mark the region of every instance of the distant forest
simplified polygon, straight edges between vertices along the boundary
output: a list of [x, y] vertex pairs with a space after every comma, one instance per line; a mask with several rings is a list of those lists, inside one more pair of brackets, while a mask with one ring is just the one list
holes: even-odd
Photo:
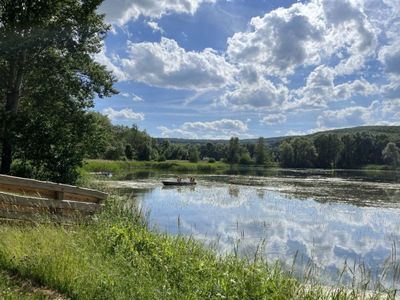
[[374, 126], [360, 127], [327, 131], [305, 136], [285, 137], [266, 139], [240, 140], [234, 137], [229, 140], [198, 140], [176, 139], [152, 138], [144, 131], [139, 130], [137, 126], [128, 127], [112, 125], [106, 116], [96, 113], [92, 114], [97, 120], [97, 135], [88, 152], [88, 157], [113, 160], [137, 160], [141, 161], [154, 160], [160, 161], [171, 160], [187, 160], [193, 162], [207, 160], [211, 163], [218, 161], [223, 161], [230, 164], [259, 165], [274, 165], [278, 164], [284, 167], [309, 168], [358, 168], [365, 165], [372, 164], [382, 165], [387, 164], [397, 167], [400, 162], [400, 127], [394, 126]]

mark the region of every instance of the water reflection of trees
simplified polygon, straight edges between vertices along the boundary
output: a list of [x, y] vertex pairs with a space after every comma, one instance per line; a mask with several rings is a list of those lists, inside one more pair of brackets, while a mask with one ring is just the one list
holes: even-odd
[[236, 186], [229, 186], [228, 191], [228, 192], [231, 197], [238, 198], [239, 196], [240, 188]]

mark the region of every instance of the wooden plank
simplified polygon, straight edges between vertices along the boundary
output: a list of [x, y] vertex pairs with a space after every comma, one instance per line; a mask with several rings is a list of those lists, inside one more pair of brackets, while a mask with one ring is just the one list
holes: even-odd
[[62, 201], [40, 198], [20, 196], [18, 195], [11, 195], [6, 193], [0, 192], [0, 208], [4, 209], [8, 209], [15, 208], [22, 209], [27, 211], [31, 211], [44, 209], [49, 210], [56, 210], [70, 209], [85, 212], [98, 212], [101, 208], [100, 204], [64, 200]]
[[57, 193], [56, 191], [57, 200], [61, 200], [60, 201], [65, 199], [65, 193], [62, 191], [58, 191]]
[[85, 195], [81, 195], [75, 194], [65, 193], [65, 197], [64, 199], [73, 201], [82, 202], [100, 203], [101, 201], [96, 197], [89, 196]]
[[4, 184], [0, 183], [0, 191], [2, 191], [12, 193], [16, 193], [28, 196], [38, 197], [55, 199], [56, 197], [56, 193], [58, 193], [54, 191], [35, 188], [22, 187], [17, 185], [12, 185]]
[[50, 182], [41, 181], [5, 175], [0, 175], [0, 184], [16, 186], [33, 189], [46, 189], [54, 191], [64, 192], [72, 194], [78, 194], [96, 197], [100, 199], [105, 199], [107, 196], [107, 194], [99, 191], [85, 188], [82, 188], [70, 185], [61, 184]]

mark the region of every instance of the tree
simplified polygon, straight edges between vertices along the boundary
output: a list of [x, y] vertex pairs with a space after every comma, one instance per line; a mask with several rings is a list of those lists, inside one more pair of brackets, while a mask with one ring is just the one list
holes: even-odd
[[193, 146], [189, 148], [189, 152], [188, 153], [189, 157], [189, 161], [193, 163], [194, 163], [198, 162], [200, 158], [199, 157], [199, 152], [196, 147]]
[[145, 141], [136, 146], [137, 158], [140, 161], [149, 161], [151, 158], [151, 147], [148, 141]]
[[342, 168], [353, 168], [355, 165], [355, 154], [354, 156], [355, 148], [355, 141], [353, 135], [349, 134], [344, 134], [341, 139], [343, 147], [338, 163], [338, 166]]
[[[14, 151], [14, 162], [18, 161], [19, 165], [23, 164], [30, 168], [29, 173], [21, 174], [13, 168], [13, 175], [33, 177], [39, 179], [67, 183], [74, 183], [78, 177], [77, 166], [81, 165], [82, 160], [86, 157], [89, 152], [101, 150], [104, 151], [104, 143], [101, 131], [93, 119], [93, 115], [89, 114], [84, 111], [78, 111], [74, 109], [66, 109], [67, 102], [55, 101], [50, 97], [43, 97], [40, 106], [33, 101], [30, 102], [26, 101], [21, 105], [19, 116], [16, 122], [16, 128], [18, 128], [18, 134], [15, 138]], [[98, 143], [102, 149], [94, 149], [93, 143]], [[94, 140], [97, 136], [100, 140]]]
[[342, 142], [336, 134], [320, 134], [314, 141], [314, 145], [316, 149], [317, 155], [316, 162], [316, 166], [322, 168], [331, 168], [336, 167], [336, 165], [343, 147]]
[[371, 159], [372, 157], [372, 159], [371, 163], [376, 164], [383, 164], [384, 162], [383, 158], [382, 153], [386, 146], [389, 142], [390, 141], [388, 136], [385, 134], [380, 134], [376, 136], [374, 142], [374, 149]]
[[259, 164], [265, 164], [269, 159], [267, 149], [266, 151], [265, 141], [263, 137], [260, 137], [257, 142], [256, 146], [255, 147], [255, 153], [256, 163]]
[[227, 156], [227, 162], [231, 164], [235, 164], [239, 162], [240, 158], [240, 147], [239, 138], [236, 137], [232, 137], [229, 142], [229, 144]]
[[[79, 125], [88, 127], [81, 129], [82, 133], [89, 133], [90, 121], [85, 116], [85, 110], [93, 105], [93, 100], [96, 95], [100, 97], [109, 96], [116, 92], [113, 88], [114, 79], [111, 73], [93, 59], [93, 54], [101, 50], [102, 42], [108, 27], [103, 21], [103, 16], [97, 14], [97, 8], [102, 1], [98, 0], [79, 1], [45, 0], [40, 1], [20, 0], [0, 0], [0, 76], [1, 80], [0, 89], [2, 102], [0, 132], [2, 136], [2, 150], [1, 173], [9, 174], [14, 153], [17, 152], [23, 156], [27, 154], [26, 149], [16, 149], [18, 140], [31, 141], [36, 148], [32, 152], [39, 153], [42, 146], [35, 142], [31, 136], [27, 135], [37, 129], [45, 129], [60, 130], [59, 138], [54, 138], [42, 154], [40, 160], [47, 155], [55, 162], [61, 156], [65, 165], [59, 168], [59, 172], [69, 172], [81, 163], [84, 154], [77, 149], [82, 146], [84, 135], [80, 133], [79, 139], [72, 137], [77, 134], [76, 125], [71, 123], [80, 120], [86, 120]], [[26, 112], [31, 108], [29, 128], [21, 128], [18, 124], [27, 119]], [[52, 114], [57, 113], [57, 117], [68, 123], [64, 128]], [[51, 163], [47, 166], [52, 169], [55, 165]], [[31, 155], [30, 160], [36, 160]]]
[[240, 156], [240, 164], [247, 165], [249, 165], [253, 163], [253, 162], [247, 149], [245, 148], [244, 152], [243, 150]]
[[382, 154], [384, 161], [388, 163], [394, 167], [396, 167], [399, 165], [400, 161], [400, 153], [399, 149], [394, 142], [390, 142], [386, 145], [385, 149], [382, 152]]
[[293, 148], [293, 165], [294, 167], [303, 168], [308, 168], [313, 166], [316, 158], [316, 150], [313, 144], [309, 139], [305, 138], [296, 138], [291, 141], [291, 144]]
[[294, 155], [293, 148], [290, 142], [286, 141], [284, 141], [280, 144], [279, 149], [279, 153], [281, 165], [284, 167], [292, 167], [294, 163]]
[[134, 153], [133, 152], [132, 146], [129, 144], [128, 143], [125, 147], [125, 156], [128, 160], [132, 160], [133, 158]]
[[103, 158], [105, 153], [107, 149], [110, 145], [115, 144], [112, 140], [112, 125], [108, 117], [97, 112], [87, 112], [88, 123], [91, 128], [91, 134], [87, 134], [85, 138], [86, 145], [86, 156], [90, 158]]
[[373, 155], [374, 147], [374, 138], [375, 137], [370, 134], [366, 133], [356, 133], [354, 136], [354, 165], [357, 167], [370, 163]]

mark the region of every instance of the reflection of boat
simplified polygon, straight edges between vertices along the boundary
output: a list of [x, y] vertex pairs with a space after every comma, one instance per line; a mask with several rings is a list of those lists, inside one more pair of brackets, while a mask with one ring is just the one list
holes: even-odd
[[187, 186], [196, 185], [196, 182], [187, 182], [181, 181], [183, 182], [171, 181], [162, 181], [162, 183], [166, 186]]

